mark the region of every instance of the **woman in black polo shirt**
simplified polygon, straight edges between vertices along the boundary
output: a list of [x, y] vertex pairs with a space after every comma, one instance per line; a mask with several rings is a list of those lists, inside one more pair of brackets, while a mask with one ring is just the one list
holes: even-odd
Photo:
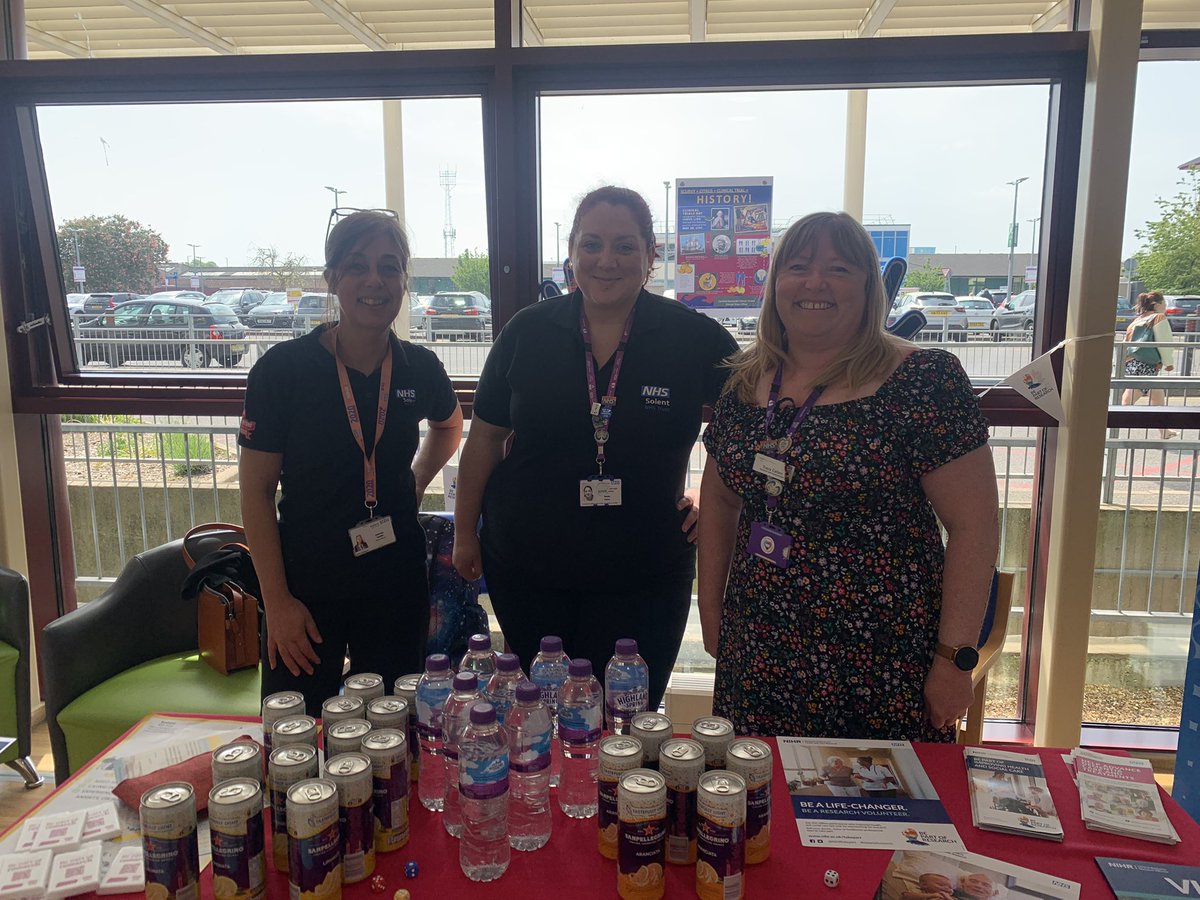
[[[508, 644], [528, 667], [543, 635], [559, 634], [571, 658], [588, 658], [600, 673], [619, 637], [635, 637], [650, 669], [650, 705], [657, 708], [680, 645], [688, 611], [695, 568], [693, 499], [684, 496], [684, 483], [705, 403], [715, 402], [726, 374], [720, 363], [737, 349], [732, 336], [714, 320], [644, 289], [655, 258], [656, 239], [647, 203], [632, 190], [606, 186], [587, 195], [578, 207], [568, 241], [579, 289], [522, 310], [504, 327], [487, 359], [476, 394], [472, 424], [460, 462], [454, 564], [467, 579], [485, 573], [493, 606]], [[467, 526], [482, 513], [483, 525], [479, 537]]]
[[[396, 676], [420, 670], [429, 616], [424, 536], [417, 517], [420, 496], [460, 443], [463, 418], [446, 373], [434, 353], [394, 337], [391, 327], [405, 296], [410, 251], [395, 213], [359, 210], [338, 222], [327, 237], [325, 278], [340, 307], [340, 321], [268, 349], [249, 374], [239, 440], [242, 449], [239, 467], [243, 521], [261, 585], [266, 616], [262, 693], [296, 689], [304, 694], [309, 714], [317, 714], [323, 701], [338, 692], [346, 654], [354, 671], [380, 673], [389, 685]], [[418, 442], [421, 419], [430, 425], [425, 440]], [[282, 489], [276, 517], [276, 486]]]

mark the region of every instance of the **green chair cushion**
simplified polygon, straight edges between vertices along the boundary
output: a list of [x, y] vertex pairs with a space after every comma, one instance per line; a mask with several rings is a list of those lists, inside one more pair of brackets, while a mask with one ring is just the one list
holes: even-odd
[[66, 738], [70, 770], [74, 772], [96, 756], [137, 722], [152, 712], [170, 712], [227, 715], [259, 716], [261, 709], [259, 668], [243, 669], [226, 676], [215, 671], [194, 651], [160, 657], [120, 673], [81, 695], [60, 711], [57, 718]]
[[[18, 728], [16, 708], [16, 670], [20, 650], [0, 641], [0, 737], [17, 738]], [[15, 742], [6, 750], [0, 753], [0, 764], [18, 758], [18, 746]]]

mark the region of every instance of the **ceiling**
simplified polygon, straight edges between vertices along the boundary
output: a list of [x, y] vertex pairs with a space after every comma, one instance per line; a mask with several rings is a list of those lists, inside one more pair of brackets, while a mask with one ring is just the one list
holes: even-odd
[[[95, 58], [229, 54], [314, 53], [372, 50], [416, 50], [489, 47], [493, 46], [493, 0], [183, 0], [179, 2], [140, 0], [24, 0], [30, 59]], [[783, 39], [847, 38], [869, 36], [983, 34], [1067, 30], [1071, 13], [1071, 0], [757, 0], [526, 0], [522, 14], [524, 44], [546, 46]], [[1145, 0], [1143, 19], [1145, 28], [1200, 28], [1200, 4], [1195, 0]]]

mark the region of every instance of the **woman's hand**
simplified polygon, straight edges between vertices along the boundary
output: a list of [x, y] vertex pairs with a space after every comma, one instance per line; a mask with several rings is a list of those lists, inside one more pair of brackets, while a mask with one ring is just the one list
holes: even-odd
[[482, 577], [481, 550], [477, 534], [472, 530], [456, 530], [452, 554], [452, 561], [455, 568], [464, 579], [472, 581]]
[[962, 671], [953, 663], [943, 657], [935, 655], [933, 663], [924, 685], [925, 709], [928, 719], [935, 728], [943, 728], [953, 724], [965, 714], [974, 698], [974, 692], [971, 681], [971, 673]]
[[687, 535], [688, 543], [696, 543], [699, 537], [698, 523], [700, 510], [699, 503], [699, 493], [697, 489], [692, 488], [684, 491], [683, 495], [677, 500], [677, 510], [682, 511], [687, 510], [682, 526], [682, 531]]
[[278, 661], [282, 661], [292, 675], [298, 677], [302, 669], [306, 674], [313, 675], [313, 665], [321, 663], [312, 643], [322, 643], [322, 638], [308, 609], [300, 600], [288, 593], [269, 603], [267, 614], [268, 658], [271, 669], [275, 669]]

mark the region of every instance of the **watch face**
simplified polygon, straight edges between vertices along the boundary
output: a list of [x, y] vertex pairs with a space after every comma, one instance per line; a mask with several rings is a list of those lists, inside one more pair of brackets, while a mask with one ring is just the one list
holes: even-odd
[[954, 661], [956, 666], [964, 671], [972, 671], [979, 661], [979, 655], [977, 650], [968, 646], [958, 648], [955, 652]]

